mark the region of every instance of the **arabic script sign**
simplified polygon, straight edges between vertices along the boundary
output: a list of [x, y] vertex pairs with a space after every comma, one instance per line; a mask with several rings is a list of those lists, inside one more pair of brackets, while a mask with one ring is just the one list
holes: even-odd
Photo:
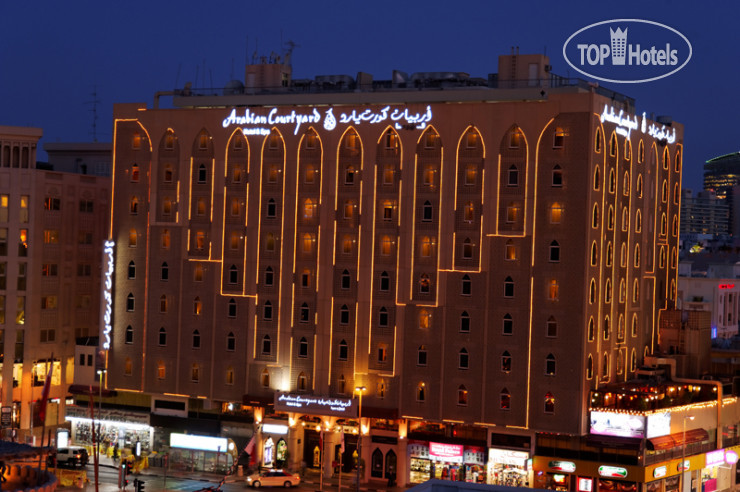
[[310, 414], [329, 415], [348, 417], [357, 417], [358, 413], [358, 408], [354, 399], [320, 396], [305, 394], [276, 392], [274, 398], [274, 408], [279, 411], [294, 412], [302, 412]]
[[297, 135], [303, 124], [322, 124], [325, 130], [332, 131], [340, 124], [348, 124], [359, 125], [364, 123], [373, 125], [382, 123], [391, 124], [397, 129], [401, 129], [411, 127], [415, 129], [424, 129], [432, 118], [431, 106], [427, 106], [425, 111], [415, 113], [407, 108], [393, 108], [386, 106], [378, 110], [369, 108], [363, 109], [354, 109], [348, 112], [338, 112], [338, 116], [334, 116], [335, 107], [330, 107], [321, 113], [317, 108], [306, 109], [303, 113], [295, 110], [281, 112], [279, 108], [273, 108], [266, 114], [256, 113], [247, 108], [240, 113], [234, 108], [223, 121], [222, 126], [226, 128], [232, 125], [241, 126], [245, 135], [267, 135], [271, 132], [267, 126], [293, 125], [293, 135]]

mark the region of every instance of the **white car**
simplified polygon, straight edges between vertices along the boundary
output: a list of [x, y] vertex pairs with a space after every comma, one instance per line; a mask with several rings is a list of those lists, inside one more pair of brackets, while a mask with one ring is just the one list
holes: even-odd
[[72, 466], [85, 466], [88, 461], [88, 454], [85, 448], [78, 446], [71, 446], [69, 447], [57, 449], [56, 456], [56, 460], [57, 464], [64, 464]]
[[253, 474], [247, 477], [247, 485], [256, 488], [263, 486], [274, 486], [291, 487], [299, 485], [300, 481], [300, 477], [298, 474], [294, 474], [281, 470], [263, 470], [262, 472]]

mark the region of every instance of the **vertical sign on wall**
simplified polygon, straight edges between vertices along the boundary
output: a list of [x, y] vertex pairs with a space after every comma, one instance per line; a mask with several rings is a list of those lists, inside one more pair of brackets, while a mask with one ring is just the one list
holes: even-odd
[[102, 291], [101, 302], [101, 321], [100, 325], [103, 332], [101, 338], [103, 350], [108, 350], [110, 346], [112, 326], [112, 294], [114, 267], [114, 253], [115, 241], [108, 240], [104, 243], [103, 258], [103, 263]]

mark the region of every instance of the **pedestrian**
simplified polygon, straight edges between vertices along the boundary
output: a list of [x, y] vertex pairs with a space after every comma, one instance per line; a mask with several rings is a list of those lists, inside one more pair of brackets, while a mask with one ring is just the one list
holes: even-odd
[[307, 466], [305, 459], [303, 459], [300, 464], [300, 474], [302, 478], [305, 477], [305, 474]]

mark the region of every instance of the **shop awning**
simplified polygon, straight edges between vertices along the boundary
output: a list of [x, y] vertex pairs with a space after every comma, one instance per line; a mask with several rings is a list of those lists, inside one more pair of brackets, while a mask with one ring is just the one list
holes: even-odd
[[647, 439], [647, 449], [657, 451], [665, 450], [689, 444], [705, 441], [709, 439], [709, 435], [707, 431], [703, 429], [693, 429], [685, 432], [685, 440], [683, 432], [676, 433], [664, 436]]
[[[99, 385], [93, 385], [73, 384], [68, 387], [68, 393], [75, 395], [84, 395], [89, 396], [92, 392], [93, 396], [101, 396], [101, 391]], [[117, 396], [117, 391], [104, 388], [102, 390], [102, 397], [113, 397]]]

